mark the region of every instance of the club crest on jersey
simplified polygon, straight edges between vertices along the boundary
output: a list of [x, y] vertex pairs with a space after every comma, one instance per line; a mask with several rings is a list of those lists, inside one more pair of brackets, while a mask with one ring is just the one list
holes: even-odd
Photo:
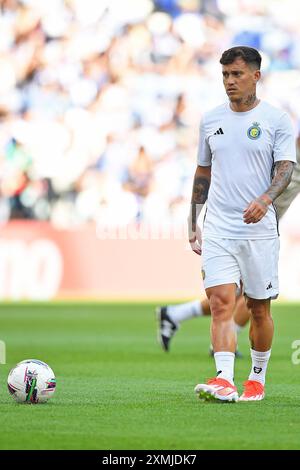
[[247, 131], [247, 134], [250, 139], [255, 140], [259, 138], [262, 132], [258, 122], [253, 122], [252, 127], [251, 125]]

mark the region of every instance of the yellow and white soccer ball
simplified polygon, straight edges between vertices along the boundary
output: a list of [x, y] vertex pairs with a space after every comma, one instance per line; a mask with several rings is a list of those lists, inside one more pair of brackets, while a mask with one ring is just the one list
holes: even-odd
[[28, 403], [34, 404], [47, 402], [54, 394], [56, 389], [56, 379], [53, 370], [45, 363], [39, 360], [33, 359], [29, 359], [18, 363], [9, 373], [7, 383], [9, 392], [18, 403]]

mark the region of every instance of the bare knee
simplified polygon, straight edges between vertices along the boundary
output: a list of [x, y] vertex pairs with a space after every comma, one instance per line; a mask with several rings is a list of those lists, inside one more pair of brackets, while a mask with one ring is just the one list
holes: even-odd
[[225, 321], [232, 318], [234, 305], [234, 298], [226, 293], [217, 292], [211, 294], [209, 299], [210, 303], [211, 313], [213, 318], [221, 321]]

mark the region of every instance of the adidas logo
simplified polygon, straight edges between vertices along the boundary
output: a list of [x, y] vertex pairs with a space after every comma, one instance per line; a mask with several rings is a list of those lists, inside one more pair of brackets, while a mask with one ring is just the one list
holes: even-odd
[[272, 283], [270, 282], [268, 286], [267, 285], [266, 290], [273, 288], [272, 287]]
[[220, 128], [213, 134], [216, 135], [224, 134], [223, 130], [221, 129], [223, 128]]

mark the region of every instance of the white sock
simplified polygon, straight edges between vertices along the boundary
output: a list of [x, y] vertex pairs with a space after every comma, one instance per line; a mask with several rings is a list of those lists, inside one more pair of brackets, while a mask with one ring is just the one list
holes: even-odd
[[271, 353], [271, 348], [270, 350], [265, 352], [261, 352], [250, 349], [251, 353], [252, 362], [252, 366], [250, 374], [248, 380], [251, 380], [259, 382], [263, 384], [264, 386], [265, 382], [265, 377], [268, 363]]
[[201, 304], [199, 300], [194, 300], [196, 301], [193, 301], [177, 305], [172, 305], [167, 307], [167, 312], [170, 317], [175, 323], [179, 323], [182, 321], [189, 319], [193, 317], [202, 316], [203, 314], [203, 309]]
[[217, 373], [217, 377], [220, 378], [226, 379], [228, 381], [232, 384], [234, 383], [234, 366], [235, 354], [231, 352], [225, 352], [221, 351], [223, 352], [218, 352], [214, 353], [214, 357], [216, 366]]

